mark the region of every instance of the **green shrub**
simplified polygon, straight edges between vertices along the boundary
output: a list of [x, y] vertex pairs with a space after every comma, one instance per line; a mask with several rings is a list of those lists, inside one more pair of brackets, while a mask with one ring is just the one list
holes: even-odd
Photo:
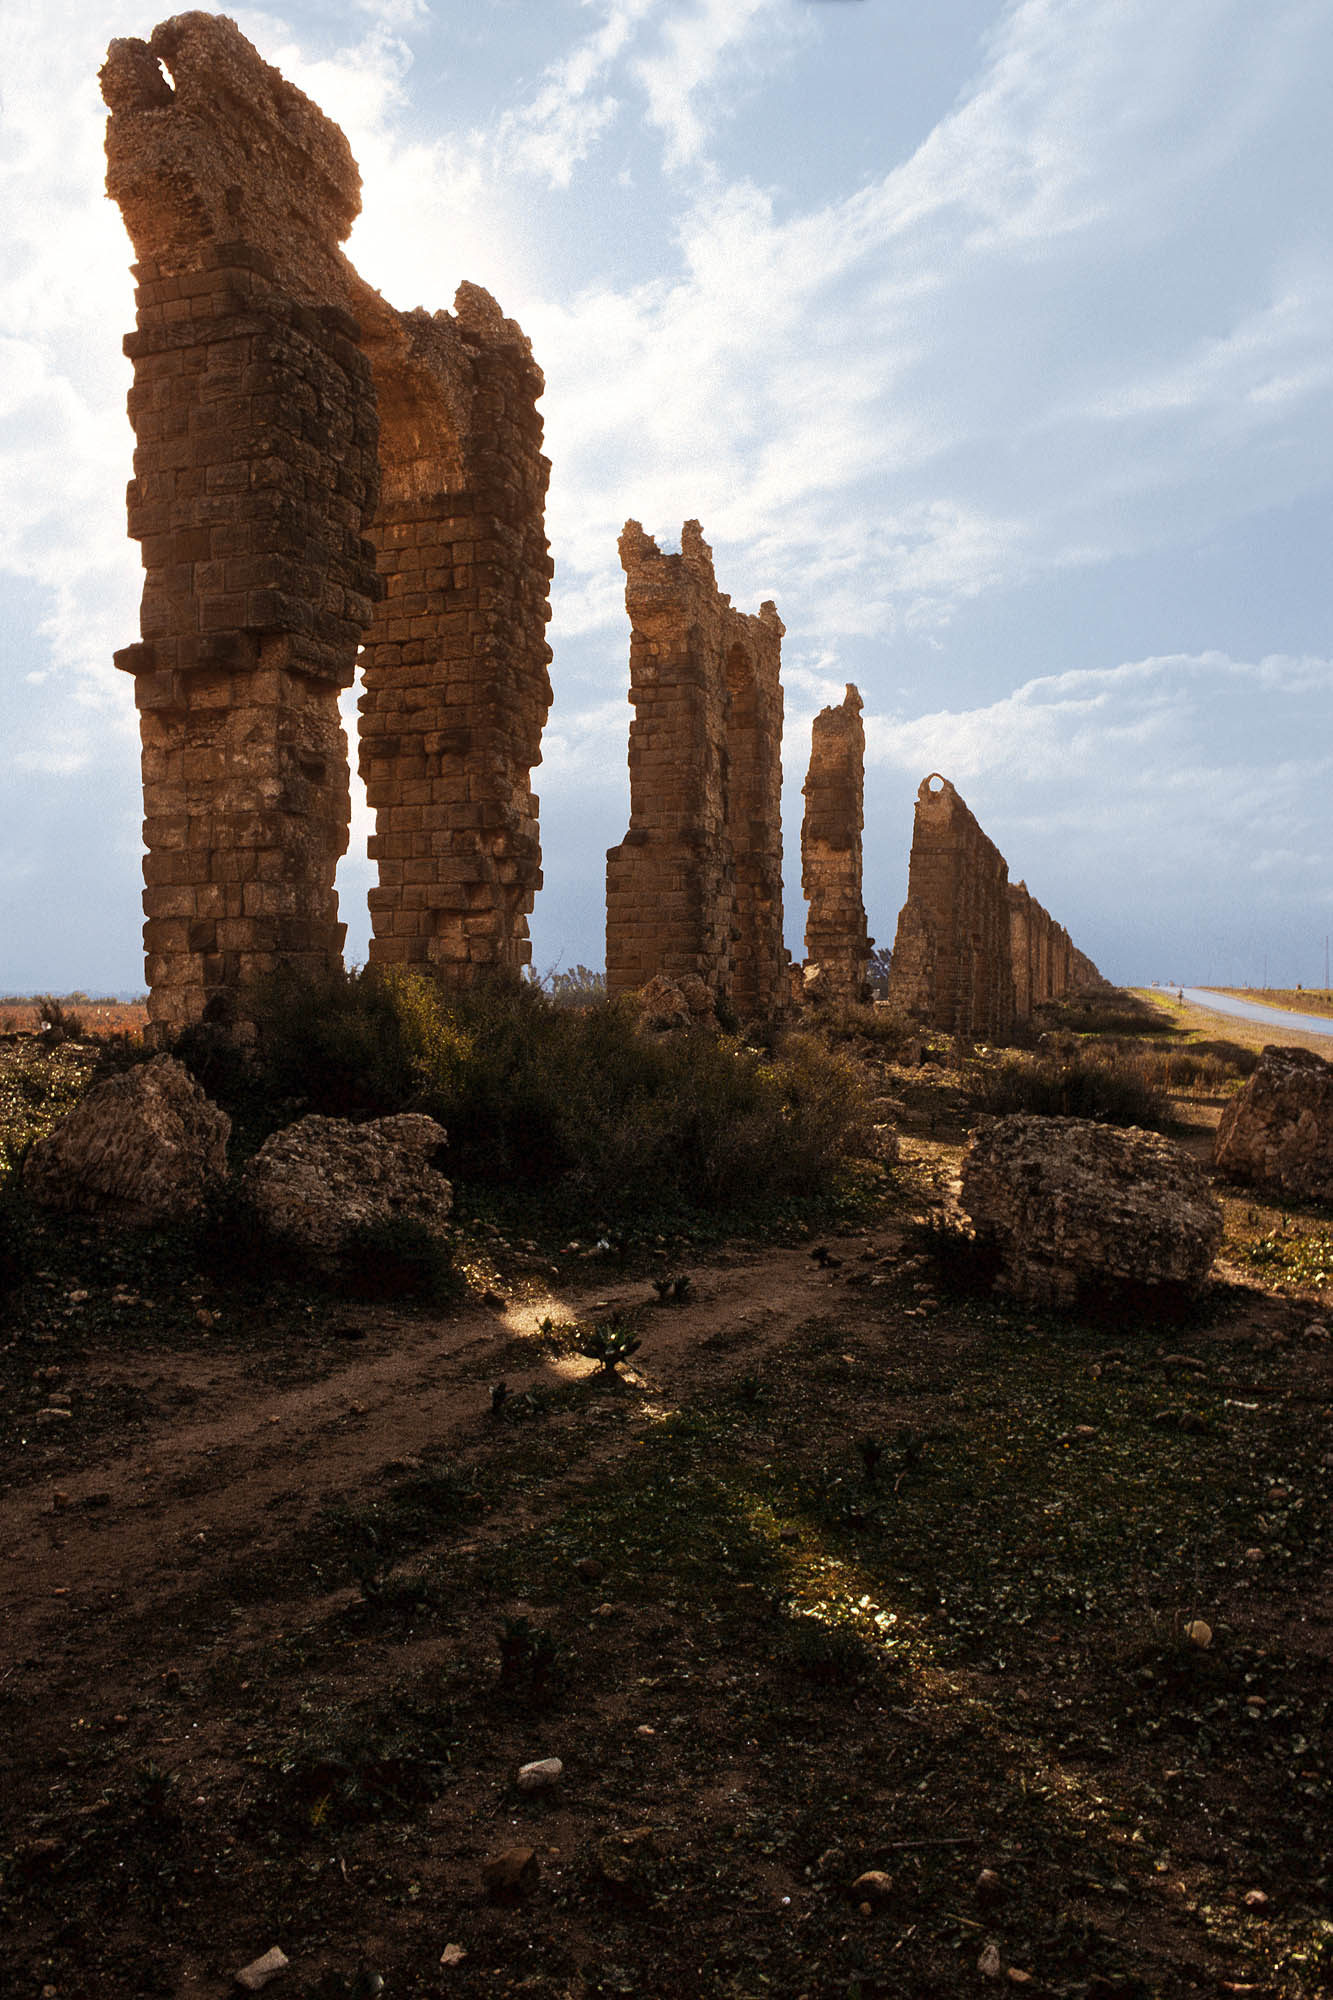
[[252, 1092], [274, 1124], [308, 1110], [361, 1117], [415, 1109], [438, 1118], [450, 1135], [447, 1169], [456, 1179], [545, 1191], [578, 1220], [591, 1208], [624, 1216], [674, 1210], [741, 1211], [817, 1194], [829, 1186], [846, 1148], [865, 1124], [864, 1098], [855, 1065], [813, 1037], [792, 1036], [771, 1052], [699, 1027], [661, 1038], [641, 1032], [633, 1003], [600, 1001], [578, 1009], [558, 1005], [535, 984], [499, 983], [449, 995], [425, 972], [390, 967], [310, 982], [287, 977], [265, 983], [252, 998], [256, 1024]]
[[0, 1185], [17, 1170], [27, 1149], [36, 1139], [45, 1135], [84, 1095], [96, 1066], [96, 1054], [85, 1047], [73, 1045], [46, 1046], [35, 1037], [24, 1036], [0, 1050]]
[[975, 1108], [997, 1115], [1021, 1113], [1082, 1118], [1110, 1124], [1161, 1129], [1170, 1123], [1170, 1107], [1164, 1085], [1136, 1059], [1082, 1052], [1070, 1057], [1045, 1056], [1034, 1059], [1012, 1054], [977, 1066], [972, 1075], [970, 1092]]
[[1139, 996], [1123, 989], [1111, 989], [1069, 995], [1060, 1000], [1039, 1003], [1033, 1012], [1040, 1027], [1078, 1034], [1114, 1034], [1157, 1035], [1175, 1033], [1175, 1024], [1170, 1017]]
[[398, 1215], [362, 1224], [345, 1241], [338, 1265], [342, 1288], [355, 1297], [366, 1301], [412, 1299], [439, 1306], [459, 1300], [466, 1286], [455, 1266], [449, 1246], [416, 1217]]

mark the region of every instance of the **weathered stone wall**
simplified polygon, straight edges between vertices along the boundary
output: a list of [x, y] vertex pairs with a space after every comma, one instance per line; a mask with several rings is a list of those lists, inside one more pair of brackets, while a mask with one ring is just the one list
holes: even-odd
[[713, 995], [747, 1016], [762, 1013], [776, 1002], [785, 976], [782, 917], [780, 646], [784, 628], [771, 601], [755, 616], [738, 613], [716, 585], [712, 556], [697, 520], [684, 523], [681, 553], [664, 555], [637, 522], [630, 521], [619, 539], [631, 628], [629, 699], [635, 711], [630, 730], [631, 819], [626, 836], [607, 856], [607, 982], [611, 994], [639, 989], [660, 974], [673, 981], [697, 974]]
[[802, 832], [802, 886], [808, 904], [806, 931], [807, 970], [816, 969], [821, 992], [832, 998], [856, 1001], [866, 997], [871, 946], [862, 896], [862, 850], [865, 738], [860, 694], [854, 685], [848, 684], [843, 703], [823, 709], [814, 719], [810, 765], [803, 793], [806, 803]]
[[946, 1031], [977, 1038], [1001, 1038], [1012, 1029], [1014, 1014], [1007, 865], [949, 781], [933, 773], [919, 787], [909, 868], [908, 900], [899, 918], [889, 980], [889, 998], [903, 1010]]
[[1006, 864], [948, 780], [933, 773], [919, 787], [909, 868], [908, 898], [899, 919], [889, 981], [889, 999], [904, 1011], [934, 1027], [978, 1039], [1001, 1039], [1039, 1004], [1074, 991], [1106, 984], [1090, 960], [1074, 950], [1068, 934], [1028, 892], [1024, 883], [1009, 884]]
[[227, 17], [191, 12], [161, 23], [148, 41], [113, 41], [100, 79], [108, 108], [108, 183], [135, 246], [138, 307], [130, 412], [137, 439], [128, 515], [146, 567], [140, 642], [116, 656], [135, 677], [144, 761], [146, 961], [152, 1022], [168, 1029], [226, 1002], [240, 982], [281, 962], [309, 970], [337, 962], [343, 945], [332, 879], [349, 827], [346, 745], [336, 706], [370, 625], [364, 753], [385, 850], [371, 955], [435, 961], [463, 980], [480, 966], [522, 964], [539, 860], [530, 774], [549, 700], [544, 629], [549, 564], [541, 519], [547, 472], [534, 405], [542, 383], [523, 337], [484, 294], [464, 286], [456, 315], [398, 314], [355, 274], [339, 247], [359, 209], [359, 175], [342, 132], [258, 55]]

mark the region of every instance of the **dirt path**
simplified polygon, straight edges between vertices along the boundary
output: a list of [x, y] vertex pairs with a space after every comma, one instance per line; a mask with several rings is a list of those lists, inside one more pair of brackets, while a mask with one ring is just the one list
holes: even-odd
[[[463, 1457], [485, 1439], [491, 1384], [502, 1375], [512, 1393], [584, 1379], [597, 1373], [591, 1360], [544, 1351], [541, 1322], [597, 1319], [643, 1306], [652, 1295], [646, 1281], [603, 1282], [585, 1291], [539, 1289], [501, 1313], [477, 1307], [438, 1321], [366, 1311], [346, 1315], [362, 1339], [319, 1380], [288, 1389], [256, 1384], [248, 1359], [203, 1352], [175, 1356], [171, 1386], [193, 1404], [192, 1420], [150, 1419], [126, 1449], [0, 1499], [0, 1617], [15, 1650], [33, 1652], [77, 1645], [89, 1619], [142, 1620], [154, 1604], [196, 1584], [226, 1548], [231, 1561], [258, 1560], [266, 1548], [291, 1538], [327, 1501], [350, 1501], [391, 1464], [442, 1450]], [[690, 1302], [654, 1313], [638, 1378], [651, 1395], [669, 1398], [773, 1353], [816, 1313], [846, 1297], [845, 1270], [825, 1271], [804, 1248], [737, 1252], [698, 1275]], [[834, 1255], [856, 1258], [869, 1281], [879, 1259], [896, 1262], [891, 1233], [842, 1241]], [[105, 1363], [91, 1368], [81, 1387], [93, 1394], [104, 1381]]]

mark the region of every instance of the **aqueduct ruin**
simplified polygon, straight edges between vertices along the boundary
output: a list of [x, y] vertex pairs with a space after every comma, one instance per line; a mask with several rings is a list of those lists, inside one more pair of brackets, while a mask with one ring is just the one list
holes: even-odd
[[454, 984], [528, 962], [527, 917], [541, 876], [536, 801], [529, 784], [549, 706], [547, 479], [536, 401], [543, 383], [526, 338], [483, 290], [461, 285], [453, 313], [397, 312], [357, 275], [340, 248], [360, 207], [360, 177], [342, 131], [259, 55], [227, 17], [195, 12], [160, 23], [148, 40], [115, 40], [100, 76], [107, 107], [108, 190], [119, 205], [136, 252], [137, 331], [128, 337], [136, 450], [127, 508], [145, 568], [140, 641], [115, 656], [134, 679], [141, 724], [145, 810], [145, 943], [151, 1019], [162, 1031], [222, 1010], [242, 982], [281, 963], [309, 972], [342, 959], [333, 872], [349, 836], [348, 752], [337, 706], [364, 646], [360, 762], [375, 817], [371, 961], [428, 963]]
[[[311, 974], [340, 965], [344, 940], [333, 880], [350, 819], [347, 747], [338, 701], [361, 667], [359, 763], [374, 816], [371, 963], [427, 965], [453, 986], [529, 963], [527, 918], [542, 877], [533, 771], [551, 698], [545, 460], [537, 401], [544, 383], [525, 336], [482, 289], [461, 284], [451, 312], [397, 311], [358, 276], [341, 248], [360, 207], [360, 177], [344, 134], [220, 15], [192, 12], [111, 45], [100, 77], [107, 108], [107, 184], [134, 243], [138, 325], [123, 345], [135, 368], [128, 406], [137, 441], [127, 514], [145, 566], [139, 641], [115, 655], [136, 683], [145, 800], [144, 927], [150, 1023], [163, 1036], [201, 1017], [227, 1018], [246, 982], [280, 966]], [[680, 553], [666, 553], [632, 520], [619, 539], [631, 628], [630, 828], [607, 857], [607, 983], [612, 994], [691, 975], [743, 1019], [773, 1012], [791, 986], [782, 917], [780, 617], [771, 601], [747, 616], [719, 588], [698, 521], [685, 523]], [[930, 778], [918, 796], [909, 888], [894, 955], [890, 995], [923, 1020], [965, 1034], [1000, 1037], [1038, 1002], [1100, 978], [1008, 869], [949, 783]], [[863, 997], [870, 949], [861, 889], [864, 735], [859, 694], [815, 718], [802, 849], [809, 957], [830, 996]]]
[[948, 780], [932, 772], [918, 789], [909, 870], [908, 897], [899, 918], [889, 978], [889, 999], [903, 1011], [936, 1028], [975, 1039], [1001, 1040], [1041, 1002], [1106, 984], [1091, 961], [1073, 949], [1067, 932], [1030, 896], [1024, 884], [1009, 885], [1007, 864]]
[[619, 539], [631, 631], [629, 699], [634, 709], [629, 738], [631, 814], [627, 835], [607, 856], [607, 985], [612, 995], [637, 989], [657, 975], [701, 977], [712, 996], [749, 1018], [771, 1010], [784, 990], [788, 974], [782, 915], [781, 766], [783, 701], [780, 677], [781, 620], [770, 601], [755, 615], [740, 614], [717, 587], [712, 556], [697, 520], [684, 523], [681, 552], [664, 554], [636, 521], [629, 521]]
[[842, 704], [825, 707], [813, 721], [811, 758], [803, 795], [807, 804], [802, 829], [802, 884], [807, 903], [806, 946], [808, 967], [817, 970], [819, 990], [830, 999], [858, 1002], [867, 996], [871, 944], [862, 896], [862, 857], [865, 731], [861, 720], [862, 700], [856, 687], [848, 683]]

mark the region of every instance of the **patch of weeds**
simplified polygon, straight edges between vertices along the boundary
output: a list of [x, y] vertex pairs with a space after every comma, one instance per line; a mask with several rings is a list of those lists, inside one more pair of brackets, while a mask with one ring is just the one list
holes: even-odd
[[1172, 1123], [1172, 1111], [1164, 1084], [1142, 1059], [1081, 1049], [1063, 1058], [1052, 1054], [1035, 1057], [1012, 1054], [975, 1064], [970, 1075], [970, 1097], [975, 1109], [994, 1115], [1029, 1114], [1080, 1118], [1108, 1124], [1163, 1130]]
[[1304, 1227], [1284, 1222], [1258, 1239], [1238, 1245], [1235, 1254], [1270, 1281], [1322, 1289], [1333, 1282], [1333, 1231]]
[[275, 1830], [299, 1834], [329, 1833], [370, 1820], [405, 1815], [436, 1798], [451, 1780], [457, 1733], [452, 1708], [398, 1691], [313, 1726], [275, 1757], [267, 1758], [267, 1775], [246, 1817], [251, 1831]]
[[525, 1616], [505, 1617], [496, 1635], [499, 1654], [499, 1681], [501, 1688], [512, 1694], [520, 1693], [533, 1703], [539, 1703], [549, 1695], [560, 1652], [559, 1645], [549, 1632], [532, 1624]]
[[353, 1579], [365, 1590], [366, 1580], [382, 1579], [402, 1557], [434, 1541], [448, 1528], [473, 1515], [481, 1503], [480, 1495], [449, 1467], [433, 1467], [396, 1481], [382, 1498], [354, 1505], [339, 1500], [319, 1510], [309, 1536], [309, 1556], [318, 1566], [331, 1555], [340, 1556]]
[[872, 1659], [872, 1649], [855, 1629], [844, 1623], [828, 1623], [814, 1616], [800, 1615], [790, 1622], [782, 1651], [787, 1665], [803, 1678], [822, 1686], [850, 1686], [864, 1679], [869, 1671]]
[[48, 1047], [36, 1038], [24, 1036], [0, 1048], [0, 1184], [17, 1175], [24, 1154], [35, 1140], [45, 1135], [83, 1096], [97, 1068], [98, 1052], [84, 1045], [65, 1043]]
[[654, 1277], [652, 1281], [659, 1305], [681, 1304], [689, 1301], [692, 1295], [692, 1280], [689, 1274]]
[[437, 1307], [459, 1302], [466, 1285], [454, 1262], [450, 1246], [419, 1219], [402, 1214], [363, 1223], [346, 1239], [339, 1261], [341, 1284], [355, 1298], [364, 1301], [411, 1299]]
[[597, 1361], [602, 1376], [613, 1377], [620, 1365], [628, 1360], [642, 1346], [642, 1341], [627, 1321], [615, 1320], [594, 1326], [578, 1341], [578, 1351], [586, 1357]]
[[934, 1211], [907, 1233], [907, 1246], [915, 1256], [925, 1258], [931, 1275], [942, 1291], [952, 1296], [967, 1297], [990, 1294], [1001, 1267], [1002, 1257], [998, 1246], [981, 1237], [959, 1220]]

